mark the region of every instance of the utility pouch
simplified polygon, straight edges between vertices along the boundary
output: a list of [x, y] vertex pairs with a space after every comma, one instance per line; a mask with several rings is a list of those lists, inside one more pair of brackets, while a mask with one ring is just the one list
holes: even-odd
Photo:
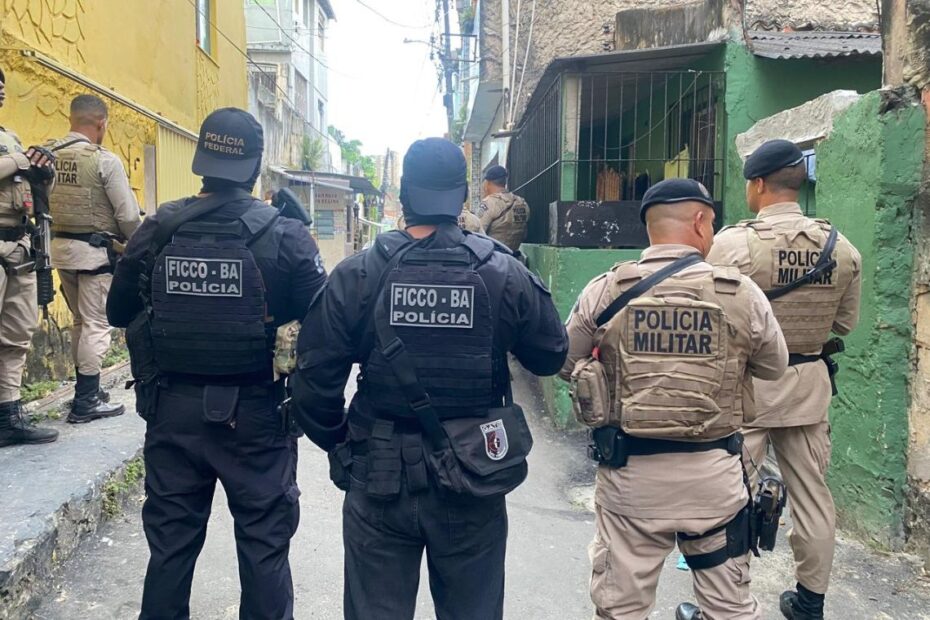
[[611, 420], [612, 402], [606, 368], [595, 357], [588, 357], [580, 360], [576, 363], [571, 376], [570, 389], [573, 412], [577, 421], [591, 428], [597, 428], [607, 425]]
[[451, 492], [476, 497], [488, 497], [508, 494], [525, 480], [528, 470], [526, 459], [534, 443], [522, 407], [512, 402], [508, 406], [490, 409], [486, 417], [450, 419], [440, 422], [449, 440], [442, 445], [433, 445], [428, 457], [428, 465], [442, 487]]
[[328, 453], [329, 467], [329, 475], [331, 480], [337, 488], [344, 491], [348, 491], [350, 486], [349, 472], [352, 465], [352, 457], [351, 448], [349, 442], [343, 442]]
[[239, 397], [239, 386], [214, 386], [208, 385], [203, 387], [203, 404], [202, 419], [206, 424], [235, 426], [235, 418]]
[[402, 454], [408, 491], [413, 494], [424, 491], [429, 488], [429, 481], [424, 453], [422, 436], [418, 434], [404, 434], [402, 438]]
[[591, 434], [592, 443], [588, 447], [589, 457], [601, 464], [614, 468], [621, 468], [627, 465], [629, 453], [625, 434], [618, 428], [613, 425], [592, 429]]
[[370, 436], [367, 441], [367, 478], [365, 491], [368, 496], [383, 500], [392, 499], [398, 496], [400, 491], [403, 465], [401, 450], [401, 438], [394, 433], [393, 422], [386, 420], [376, 420], [372, 427]]
[[130, 355], [130, 368], [133, 379], [131, 383], [136, 397], [136, 411], [144, 419], [148, 420], [154, 417], [157, 404], [158, 380], [158, 370], [155, 360], [150, 325], [147, 314], [141, 311], [128, 325], [125, 335], [127, 345]]

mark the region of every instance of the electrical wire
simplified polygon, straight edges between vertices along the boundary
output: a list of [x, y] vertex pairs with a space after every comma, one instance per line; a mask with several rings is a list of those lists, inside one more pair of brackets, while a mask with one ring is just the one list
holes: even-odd
[[359, 4], [386, 22], [395, 26], [407, 29], [423, 29], [431, 27], [434, 24], [430, 23], [423, 25], [415, 25], [405, 24], [392, 19], [366, 3], [362, 0], [356, 0]]
[[510, 109], [511, 123], [514, 111], [518, 109], [519, 101], [522, 95], [523, 84], [530, 51], [532, 43], [536, 11], [537, 0], [533, 0], [529, 30], [523, 63], [521, 69], [521, 73], [519, 82], [519, 86], [517, 90], [516, 97], [511, 99], [511, 111]]
[[261, 65], [253, 60], [246, 51], [241, 48], [228, 36], [227, 36], [205, 12], [201, 11], [194, 0], [187, 0], [190, 5], [194, 8], [196, 12], [206, 19], [212, 28], [237, 51], [260, 73], [267, 78], [272, 78], [276, 88], [282, 95], [284, 100], [288, 102], [298, 117], [307, 126], [326, 140], [331, 138], [320, 130], [313, 126], [301, 112], [296, 105], [290, 98], [288, 93], [278, 85], [276, 77], [265, 72]]

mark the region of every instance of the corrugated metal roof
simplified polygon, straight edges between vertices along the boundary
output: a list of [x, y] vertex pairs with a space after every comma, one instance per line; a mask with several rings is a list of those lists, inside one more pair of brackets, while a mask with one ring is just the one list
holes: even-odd
[[749, 31], [748, 36], [751, 49], [756, 56], [775, 59], [828, 58], [860, 56], [880, 56], [882, 52], [881, 37], [876, 33], [843, 32], [821, 31], [787, 32]]

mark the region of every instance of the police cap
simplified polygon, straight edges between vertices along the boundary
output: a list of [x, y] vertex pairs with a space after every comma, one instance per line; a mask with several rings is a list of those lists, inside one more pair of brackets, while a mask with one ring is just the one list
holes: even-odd
[[640, 212], [641, 221], [646, 224], [646, 212], [650, 207], [661, 204], [669, 204], [685, 202], [699, 202], [713, 208], [715, 204], [710, 193], [703, 184], [695, 180], [674, 178], [661, 181], [648, 189], [643, 197]]
[[750, 180], [765, 177], [781, 169], [794, 166], [804, 161], [804, 154], [795, 144], [787, 140], [778, 139], [765, 142], [748, 157], [745, 162], [743, 172], [745, 179]]
[[401, 184], [403, 205], [416, 214], [424, 216], [458, 216], [461, 212], [467, 196], [467, 169], [465, 157], [460, 147], [447, 140], [440, 138], [427, 138], [413, 143], [404, 156]]
[[508, 176], [508, 172], [504, 166], [496, 165], [488, 169], [484, 176], [484, 180], [489, 181], [498, 185], [502, 185], [506, 183]]
[[192, 164], [192, 170], [195, 175], [222, 179], [238, 183], [246, 182], [254, 176], [263, 153], [263, 132], [261, 126], [252, 115], [241, 109], [229, 107], [216, 110], [203, 121], [194, 158]]

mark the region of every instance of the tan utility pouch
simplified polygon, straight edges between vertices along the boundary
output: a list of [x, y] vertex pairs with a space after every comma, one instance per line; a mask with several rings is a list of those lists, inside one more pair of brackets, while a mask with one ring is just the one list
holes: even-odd
[[593, 357], [588, 357], [580, 360], [576, 363], [571, 376], [571, 390], [572, 406], [575, 417], [578, 422], [589, 427], [596, 428], [604, 426], [612, 421], [612, 402], [609, 389], [609, 382], [606, 369], [602, 363]]

